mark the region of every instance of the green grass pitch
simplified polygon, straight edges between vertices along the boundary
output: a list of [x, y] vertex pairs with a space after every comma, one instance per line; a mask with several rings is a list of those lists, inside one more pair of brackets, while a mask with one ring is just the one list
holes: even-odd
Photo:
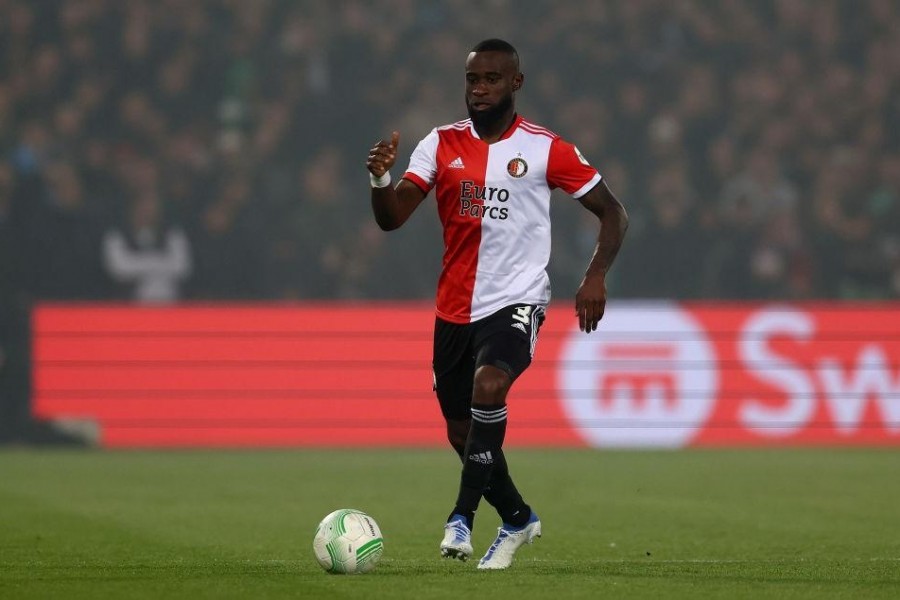
[[[507, 455], [521, 488], [542, 517], [544, 537], [521, 551], [511, 570], [479, 573], [474, 563], [445, 562], [438, 555], [442, 524], [455, 498], [458, 464], [450, 450], [353, 450], [129, 452], [11, 450], [0, 451], [0, 598], [401, 598], [506, 598], [525, 599], [610, 598], [900, 598], [900, 454], [895, 450], [737, 450], [658, 452], [527, 450], [512, 448]], [[312, 556], [311, 542], [317, 521], [331, 510], [344, 507], [361, 508], [377, 518], [385, 537], [385, 555], [373, 574], [336, 577], [322, 572]], [[476, 555], [487, 547], [498, 524], [491, 507], [483, 505], [475, 522]]]

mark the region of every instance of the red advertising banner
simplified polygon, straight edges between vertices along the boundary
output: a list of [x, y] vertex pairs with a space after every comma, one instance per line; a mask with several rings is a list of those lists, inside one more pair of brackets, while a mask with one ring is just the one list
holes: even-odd
[[[107, 305], [41, 305], [33, 313], [33, 413], [39, 419], [93, 422], [105, 447], [437, 446], [446, 444], [441, 416], [431, 388], [432, 308], [422, 304], [304, 304], [146, 307]], [[611, 303], [597, 333], [580, 333], [571, 306], [552, 305], [540, 334], [534, 364], [516, 383], [508, 399], [510, 424], [507, 439], [510, 445], [624, 447], [839, 445], [900, 445], [900, 304], [714, 304], [654, 303]]]

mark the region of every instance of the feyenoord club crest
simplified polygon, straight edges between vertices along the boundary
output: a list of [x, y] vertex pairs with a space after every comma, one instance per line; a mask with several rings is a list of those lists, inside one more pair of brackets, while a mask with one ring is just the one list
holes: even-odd
[[508, 174], [515, 178], [521, 178], [527, 173], [528, 167], [527, 163], [521, 158], [516, 157], [508, 162], [507, 167]]

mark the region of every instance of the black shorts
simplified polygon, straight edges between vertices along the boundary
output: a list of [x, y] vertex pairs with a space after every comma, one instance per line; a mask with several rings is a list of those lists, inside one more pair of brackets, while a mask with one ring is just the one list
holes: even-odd
[[484, 365], [490, 365], [504, 370], [514, 380], [526, 370], [532, 360], [539, 329], [545, 318], [543, 307], [531, 305], [513, 305], [502, 309], [480, 320], [466, 324], [450, 323], [439, 318], [435, 320], [433, 363], [434, 387], [445, 419], [460, 420], [469, 419], [473, 388], [474, 374], [477, 368]]

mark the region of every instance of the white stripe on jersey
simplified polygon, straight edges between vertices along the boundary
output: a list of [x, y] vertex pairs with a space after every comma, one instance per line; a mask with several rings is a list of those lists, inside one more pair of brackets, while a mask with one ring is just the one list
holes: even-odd
[[[472, 304], [471, 320], [475, 320], [489, 315], [512, 302], [545, 306], [550, 301], [550, 281], [545, 269], [550, 257], [550, 216], [549, 211], [550, 189], [546, 182], [547, 163], [552, 138], [521, 127], [507, 139], [491, 144], [485, 178], [485, 186], [509, 189], [508, 220], [481, 219], [482, 232]], [[508, 163], [517, 158], [525, 161], [528, 169], [524, 177], [514, 178], [508, 173]]]

